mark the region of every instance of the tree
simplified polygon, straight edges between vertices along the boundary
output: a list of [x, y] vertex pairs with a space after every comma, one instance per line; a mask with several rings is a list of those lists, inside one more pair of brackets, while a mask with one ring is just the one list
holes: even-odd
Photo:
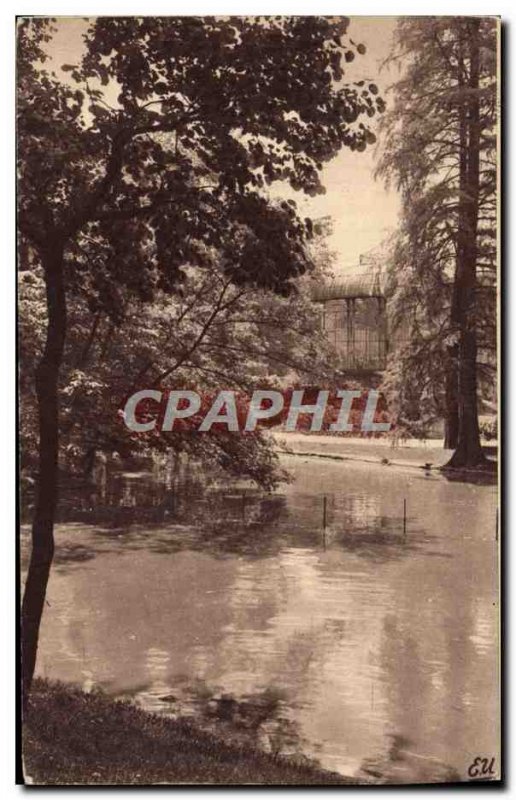
[[22, 245], [40, 265], [46, 282], [47, 328], [44, 349], [36, 371], [39, 442], [39, 476], [32, 530], [32, 549], [22, 606], [22, 666], [24, 701], [28, 697], [36, 659], [38, 634], [53, 551], [53, 525], [58, 485], [60, 371], [67, 333], [67, 298], [72, 291], [87, 294], [92, 311], [102, 311], [116, 326], [121, 320], [128, 293], [149, 302], [158, 290], [173, 294], [181, 289], [187, 265], [209, 274], [216, 266], [233, 286], [255, 286], [287, 295], [310, 265], [304, 248], [312, 233], [312, 221], [299, 219], [294, 203], [272, 203], [265, 189], [272, 181], [286, 180], [293, 189], [313, 194], [323, 191], [318, 172], [344, 146], [362, 151], [375, 137], [359, 118], [383, 110], [383, 101], [367, 88], [343, 83], [343, 65], [365, 49], [346, 38], [348, 20], [317, 17], [286, 18], [99, 18], [89, 26], [81, 63], [63, 66], [71, 78], [66, 84], [45, 70], [45, 45], [52, 32], [49, 19], [22, 19], [19, 25], [18, 67], [19, 223]]
[[[256, 388], [286, 389], [295, 382], [305, 386], [331, 384], [336, 374], [336, 359], [323, 335], [317, 335], [319, 314], [311, 299], [313, 286], [324, 281], [324, 271], [318, 266], [297, 282], [297, 293], [287, 298], [265, 289], [234, 287], [215, 269], [207, 274], [188, 268], [180, 292], [171, 295], [158, 290], [151, 302], [127, 296], [122, 319], [116, 327], [101, 311], [92, 312], [83, 294], [68, 294], [68, 344], [60, 371], [60, 461], [66, 472], [90, 478], [96, 452], [115, 453], [123, 458], [139, 454], [152, 455], [170, 449], [186, 451], [200, 461], [228, 464], [232, 471], [251, 478], [268, 490], [285, 474], [278, 470], [278, 459], [260, 435], [234, 436], [193, 436], [174, 433], [155, 436], [130, 435], [120, 416], [127, 397], [140, 388], [158, 386], [163, 390], [189, 387], [206, 394], [227, 386], [247, 396]], [[19, 278], [19, 325], [21, 401], [21, 462], [28, 475], [34, 472], [36, 435], [34, 427], [36, 400], [32, 385], [35, 367], [42, 353], [46, 323], [44, 279], [39, 265], [24, 265]]]
[[391, 366], [391, 379], [402, 385], [417, 417], [416, 406], [427, 403], [427, 411], [446, 418], [445, 445], [455, 449], [450, 466], [476, 466], [484, 463], [479, 437], [477, 398], [479, 377], [483, 387], [492, 382], [496, 347], [496, 310], [494, 287], [496, 276], [496, 21], [486, 18], [422, 18], [401, 20], [398, 26], [392, 60], [400, 63], [403, 73], [394, 86], [395, 103], [384, 121], [385, 146], [378, 172], [388, 180], [395, 180], [402, 193], [402, 221], [392, 261], [389, 291], [393, 299], [394, 312], [410, 340], [402, 353], [397, 354], [400, 364]]

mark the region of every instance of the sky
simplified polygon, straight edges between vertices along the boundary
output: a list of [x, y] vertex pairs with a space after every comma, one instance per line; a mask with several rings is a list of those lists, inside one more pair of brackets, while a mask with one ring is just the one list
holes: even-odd
[[[364, 153], [352, 152], [345, 147], [334, 160], [325, 165], [322, 175], [322, 181], [327, 193], [314, 198], [305, 196], [300, 192], [294, 193], [278, 184], [274, 191], [274, 196], [294, 196], [297, 202], [300, 214], [314, 219], [331, 216], [334, 230], [328, 238], [328, 247], [337, 254], [334, 270], [337, 276], [356, 269], [360, 255], [378, 246], [396, 226], [400, 204], [398, 195], [394, 189], [386, 190], [381, 181], [374, 180], [375, 156], [382, 144], [380, 139], [377, 146], [368, 146]], [[352, 63], [346, 65], [344, 80], [355, 81], [363, 79], [373, 81], [378, 85], [381, 95], [389, 104], [389, 96], [385, 94], [386, 87], [395, 79], [389, 69], [380, 67], [389, 54], [392, 36], [396, 22], [396, 16], [376, 17], [352, 16], [348, 33], [355, 43], [362, 42], [367, 47], [365, 55], [357, 56]], [[50, 68], [58, 70], [62, 64], [76, 63], [82, 50], [82, 35], [88, 25], [84, 19], [76, 17], [61, 17], [56, 20], [57, 31], [48, 50], [52, 63]], [[374, 130], [376, 117], [370, 121]], [[68, 73], [61, 73], [65, 79]]]
[[[329, 237], [328, 245], [337, 255], [334, 272], [344, 274], [356, 268], [360, 255], [378, 246], [396, 226], [400, 207], [399, 196], [395, 190], [386, 190], [381, 181], [374, 180], [375, 156], [381, 144], [380, 139], [376, 146], [368, 147], [361, 153], [344, 148], [336, 158], [324, 167], [321, 180], [326, 189], [326, 194], [315, 198], [304, 197], [298, 192], [296, 198], [302, 215], [312, 217], [331, 216], [333, 221], [333, 234]], [[369, 79], [377, 84], [381, 95], [389, 104], [389, 98], [385, 91], [395, 78], [387, 68], [380, 70], [381, 65], [389, 55], [392, 35], [396, 24], [396, 17], [356, 17], [352, 17], [348, 33], [354, 41], [366, 44], [366, 55], [356, 57], [354, 61], [346, 67], [344, 80], [356, 81]], [[376, 117], [369, 121], [373, 130]]]

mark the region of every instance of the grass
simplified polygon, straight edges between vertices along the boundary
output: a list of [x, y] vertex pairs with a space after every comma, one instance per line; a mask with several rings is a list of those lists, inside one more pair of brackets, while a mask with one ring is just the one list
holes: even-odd
[[73, 686], [36, 679], [33, 686], [30, 703], [24, 724], [23, 741], [24, 772], [27, 783], [53, 785], [213, 784], [218, 785], [319, 785], [352, 784], [358, 781], [324, 770], [312, 763], [297, 763], [285, 757], [278, 757], [247, 747], [237, 746], [199, 730], [192, 722], [183, 719], [175, 720], [146, 712], [129, 702], [113, 700], [101, 692], [85, 693]]

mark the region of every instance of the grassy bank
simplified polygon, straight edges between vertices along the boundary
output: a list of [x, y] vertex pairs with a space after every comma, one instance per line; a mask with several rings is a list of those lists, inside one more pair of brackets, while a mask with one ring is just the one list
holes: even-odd
[[311, 764], [300, 764], [248, 748], [237, 747], [196, 729], [195, 725], [185, 720], [174, 720], [145, 712], [131, 703], [114, 701], [102, 693], [87, 694], [72, 686], [38, 680], [34, 684], [30, 707], [24, 727], [24, 770], [27, 782], [55, 785], [99, 784], [211, 784], [330, 785], [356, 782], [334, 773], [324, 771]]

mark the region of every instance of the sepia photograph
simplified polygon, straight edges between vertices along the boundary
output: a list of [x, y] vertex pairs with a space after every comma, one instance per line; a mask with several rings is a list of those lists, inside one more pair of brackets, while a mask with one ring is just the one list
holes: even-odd
[[501, 18], [497, 16], [24, 16], [16, 17], [16, 125], [18, 557], [18, 692], [21, 738], [17, 782], [32, 786], [436, 786], [502, 782], [500, 406], [501, 384]]

